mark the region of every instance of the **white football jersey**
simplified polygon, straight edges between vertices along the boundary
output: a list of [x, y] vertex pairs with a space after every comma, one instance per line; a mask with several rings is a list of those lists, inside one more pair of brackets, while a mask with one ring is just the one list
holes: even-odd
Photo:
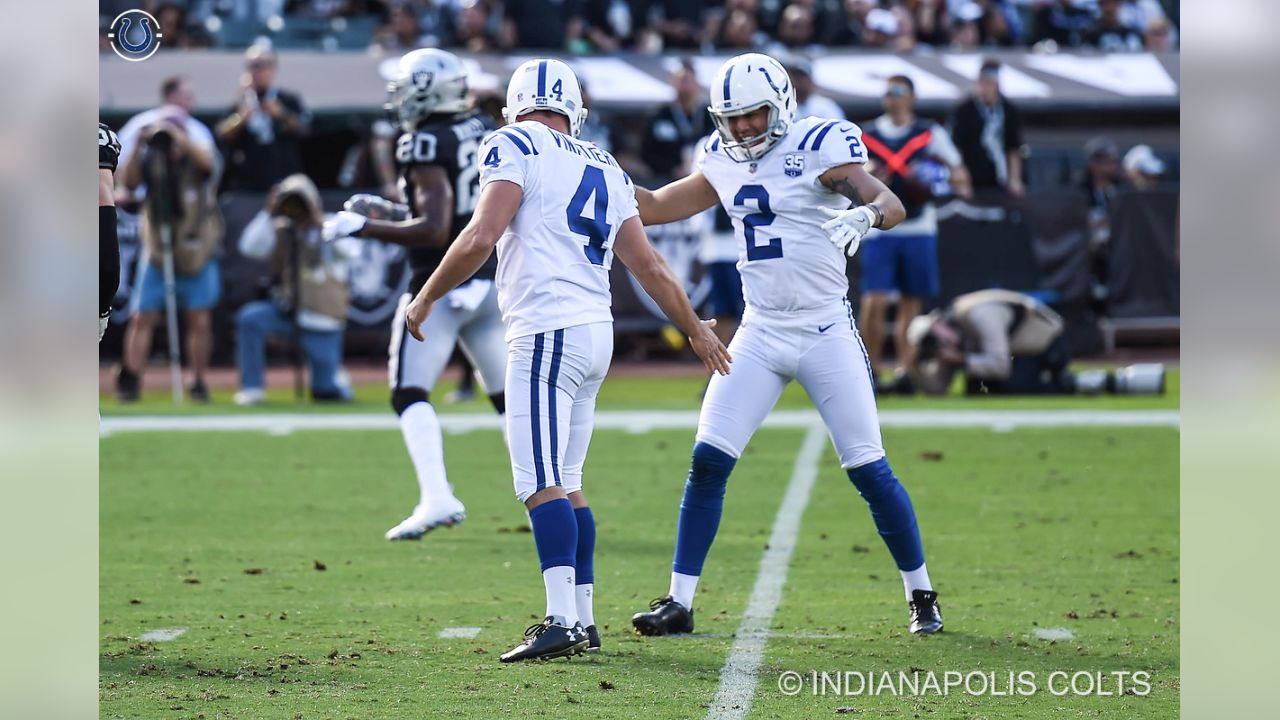
[[723, 151], [718, 133], [706, 138], [695, 164], [712, 185], [734, 224], [739, 250], [737, 266], [741, 274], [747, 307], [766, 311], [788, 313], [831, 306], [847, 297], [846, 255], [834, 245], [820, 226], [829, 219], [817, 208], [848, 209], [849, 199], [824, 187], [817, 178], [830, 168], [850, 163], [865, 164], [867, 155], [858, 125], [847, 121], [809, 117], [797, 120], [771, 150], [756, 162], [736, 162]]
[[478, 152], [481, 188], [497, 179], [513, 182], [523, 188], [522, 204], [497, 246], [498, 264], [496, 278], [499, 306], [507, 326], [506, 340], [589, 323], [612, 321], [609, 273], [613, 255], [611, 247], [623, 222], [638, 214], [634, 185], [612, 156], [588, 142], [577, 140], [535, 121], [524, 121], [505, 126], [487, 137]]

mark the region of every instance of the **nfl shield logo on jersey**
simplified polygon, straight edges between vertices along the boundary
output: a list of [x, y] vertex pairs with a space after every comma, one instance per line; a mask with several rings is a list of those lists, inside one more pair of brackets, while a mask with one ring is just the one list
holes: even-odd
[[784, 172], [787, 176], [798, 177], [804, 172], [805, 159], [803, 153], [790, 153], [785, 156], [784, 161]]

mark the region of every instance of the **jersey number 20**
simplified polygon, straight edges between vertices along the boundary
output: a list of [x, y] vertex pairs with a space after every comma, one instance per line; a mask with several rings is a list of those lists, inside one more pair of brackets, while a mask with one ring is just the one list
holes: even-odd
[[[608, 191], [604, 173], [600, 168], [588, 165], [578, 188], [568, 204], [566, 213], [569, 228], [573, 233], [588, 237], [588, 242], [584, 250], [587, 258], [592, 264], [605, 265], [611, 228], [607, 221]], [[594, 195], [593, 217], [589, 218], [582, 216], [587, 204]]]

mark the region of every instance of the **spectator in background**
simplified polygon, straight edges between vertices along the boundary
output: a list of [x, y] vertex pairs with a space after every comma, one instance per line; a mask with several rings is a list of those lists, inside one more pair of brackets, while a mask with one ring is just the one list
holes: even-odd
[[1147, 24], [1144, 36], [1144, 46], [1151, 52], [1170, 52], [1176, 49], [1173, 30], [1172, 26], [1168, 19], [1162, 17], [1153, 19]]
[[707, 25], [706, 0], [648, 0], [648, 24], [650, 29], [662, 41], [658, 49], [668, 51], [677, 49], [694, 50], [700, 49], [707, 36]]
[[[584, 141], [593, 143], [603, 151], [613, 154], [613, 147], [611, 131], [608, 125], [603, 122], [598, 112], [591, 112], [585, 121], [580, 124], [578, 138]], [[592, 108], [596, 107], [589, 92], [587, 85], [581, 78], [585, 76], [580, 72], [576, 72], [579, 79], [579, 85], [581, 93], [583, 107]]]
[[581, 0], [520, 0], [505, 4], [504, 31], [518, 50], [568, 50], [576, 52], [586, 52], [583, 36], [582, 5]]
[[1120, 14], [1121, 4], [1120, 0], [1097, 0], [1099, 15], [1094, 25], [1085, 35], [1084, 42], [1105, 52], [1134, 52], [1143, 50], [1143, 39], [1137, 28], [1122, 21]]
[[189, 49], [208, 47], [211, 43], [208, 37], [187, 22], [187, 12], [184, 7], [172, 2], [160, 4], [155, 13], [156, 19], [163, 36], [163, 40], [160, 46], [160, 50]]
[[869, 48], [876, 48], [897, 50], [905, 34], [898, 16], [891, 11], [878, 7], [869, 10], [863, 19], [862, 45]]
[[419, 10], [413, 3], [405, 3], [396, 7], [392, 12], [390, 22], [376, 32], [373, 38], [373, 46], [388, 55], [398, 55], [431, 44], [423, 33], [420, 25]]
[[649, 121], [641, 144], [641, 159], [653, 173], [665, 182], [687, 175], [691, 146], [712, 131], [712, 125], [706, 105], [706, 99], [698, 83], [692, 61], [684, 59], [670, 77], [670, 82], [676, 93], [675, 101], [661, 108]]
[[949, 43], [948, 24], [948, 4], [946, 0], [904, 0], [902, 7], [912, 16], [917, 42], [935, 46], [943, 46]]
[[832, 44], [836, 37], [841, 32], [844, 21], [844, 13], [842, 9], [842, 0], [790, 0], [790, 5], [806, 7], [812, 16], [813, 34], [812, 43], [824, 47]]
[[640, 25], [646, 21], [645, 14], [647, 6], [646, 0], [586, 0], [583, 12], [585, 37], [591, 44], [594, 52], [611, 53], [634, 46]]
[[741, 320], [744, 310], [744, 302], [741, 277], [737, 267], [738, 255], [738, 245], [732, 222], [722, 206], [718, 205], [707, 212], [712, 214], [711, 227], [704, 233], [699, 259], [711, 283], [707, 306], [709, 314], [717, 320], [716, 335], [725, 343], [731, 340]]
[[800, 3], [792, 3], [782, 12], [775, 37], [780, 45], [787, 50], [811, 50], [815, 48], [814, 10], [806, 4]]
[[844, 0], [843, 5], [844, 18], [841, 26], [832, 39], [832, 43], [836, 45], [865, 45], [866, 21], [867, 15], [878, 6], [877, 0]]
[[1131, 148], [1123, 158], [1122, 165], [1126, 180], [1135, 188], [1141, 190], [1148, 190], [1158, 185], [1166, 169], [1165, 163], [1156, 156], [1150, 146], [1143, 144], [1139, 144]]
[[784, 64], [794, 85], [797, 104], [796, 118], [801, 119], [810, 116], [845, 120], [846, 115], [837, 103], [831, 99], [818, 93], [812, 76], [813, 70], [811, 60], [802, 56], [794, 56]]
[[471, 53], [494, 52], [500, 48], [501, 23], [486, 0], [461, 0], [456, 11], [456, 41], [459, 46]]
[[1025, 192], [1022, 177], [1022, 159], [1025, 148], [1019, 110], [1000, 93], [999, 82], [1000, 62], [988, 59], [982, 64], [975, 87], [975, 92], [954, 110], [950, 123], [952, 136], [968, 170], [975, 190], [1005, 190], [1010, 196], [1021, 197]]
[[729, 51], [740, 52], [745, 52], [757, 49], [762, 43], [764, 39], [763, 34], [758, 32], [758, 26], [755, 16], [743, 9], [735, 9], [726, 16], [716, 44], [717, 48]]
[[979, 24], [983, 16], [983, 9], [975, 2], [963, 2], [957, 8], [950, 21], [950, 40], [949, 49], [954, 52], [970, 52], [979, 47], [981, 40], [981, 35]]
[[223, 222], [215, 194], [221, 162], [210, 130], [189, 114], [196, 102], [190, 79], [179, 76], [166, 79], [161, 87], [163, 105], [133, 118], [121, 129], [120, 181], [143, 201], [138, 225], [143, 251], [130, 305], [131, 318], [125, 335], [122, 361], [117, 378], [117, 395], [122, 402], [137, 401], [141, 387], [141, 375], [150, 356], [153, 335], [166, 304], [163, 265], [162, 227], [156, 224], [152, 203], [157, 194], [148, 184], [159, 165], [165, 168], [177, 211], [169, 226], [175, 279], [175, 303], [184, 314], [187, 358], [194, 376], [188, 392], [193, 402], [209, 401], [203, 374], [208, 365], [212, 340], [211, 311], [220, 298], [221, 286], [217, 256], [222, 240]]
[[1089, 264], [1092, 277], [1091, 297], [1094, 311], [1100, 315], [1107, 315], [1110, 238], [1111, 234], [1109, 209], [1111, 200], [1119, 184], [1121, 178], [1119, 153], [1115, 143], [1108, 138], [1099, 136], [1090, 140], [1085, 144], [1086, 166], [1082, 185], [1089, 206], [1087, 218]]
[[249, 47], [245, 54], [247, 71], [242, 78], [237, 103], [226, 118], [217, 125], [217, 135], [225, 150], [228, 160], [224, 189], [264, 192], [284, 177], [300, 172], [302, 168], [301, 141], [309, 132], [311, 118], [300, 97], [276, 86], [277, 58], [269, 43], [259, 42]]
[[246, 226], [238, 242], [241, 254], [249, 258], [269, 261], [271, 270], [271, 298], [246, 303], [236, 314], [237, 350], [240, 387], [233, 400], [238, 405], [257, 405], [265, 400], [266, 340], [270, 337], [298, 337], [297, 341], [309, 364], [312, 400], [349, 400], [352, 392], [341, 371], [344, 328], [348, 312], [350, 291], [347, 258], [339, 249], [338, 243], [324, 242], [320, 234], [325, 219], [319, 194], [312, 180], [300, 174], [285, 178], [269, 192], [265, 207]]
[[906, 75], [889, 77], [882, 103], [886, 113], [863, 126], [863, 141], [868, 152], [867, 170], [883, 182], [902, 200], [907, 218], [893, 229], [869, 233], [861, 249], [863, 291], [859, 321], [871, 366], [878, 373], [885, 341], [885, 313], [893, 294], [898, 294], [895, 340], [899, 365], [904, 361], [907, 325], [922, 312], [924, 301], [938, 295], [940, 283], [937, 255], [937, 222], [932, 200], [935, 195], [952, 193], [965, 199], [971, 197], [971, 184], [961, 156], [946, 130], [932, 121], [916, 118], [914, 83]]
[[1077, 48], [1085, 42], [1085, 37], [1093, 23], [1092, 6], [1095, 0], [1052, 0], [1048, 3], [1035, 8], [1033, 16], [1035, 44], [1045, 48]]

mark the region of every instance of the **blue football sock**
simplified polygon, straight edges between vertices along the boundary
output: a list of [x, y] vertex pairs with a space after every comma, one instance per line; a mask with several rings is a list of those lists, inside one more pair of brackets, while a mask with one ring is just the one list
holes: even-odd
[[578, 542], [578, 531], [574, 510], [567, 498], [560, 498], [542, 504], [530, 510], [529, 515], [535, 542], [542, 570], [560, 566], [575, 567], [575, 559]]
[[915, 514], [909, 495], [893, 473], [886, 459], [881, 459], [847, 471], [849, 478], [869, 505], [872, 517], [899, 570], [912, 571], [921, 567], [925, 560]]
[[736, 463], [736, 459], [706, 443], [698, 442], [694, 447], [691, 466], [685, 487], [678, 524], [673, 566], [673, 572], [700, 577], [704, 562], [716, 534], [721, 517], [727, 480]]
[[594, 555], [596, 536], [595, 521], [590, 507], [574, 508], [577, 526], [576, 565], [576, 585], [590, 584], [594, 583]]

